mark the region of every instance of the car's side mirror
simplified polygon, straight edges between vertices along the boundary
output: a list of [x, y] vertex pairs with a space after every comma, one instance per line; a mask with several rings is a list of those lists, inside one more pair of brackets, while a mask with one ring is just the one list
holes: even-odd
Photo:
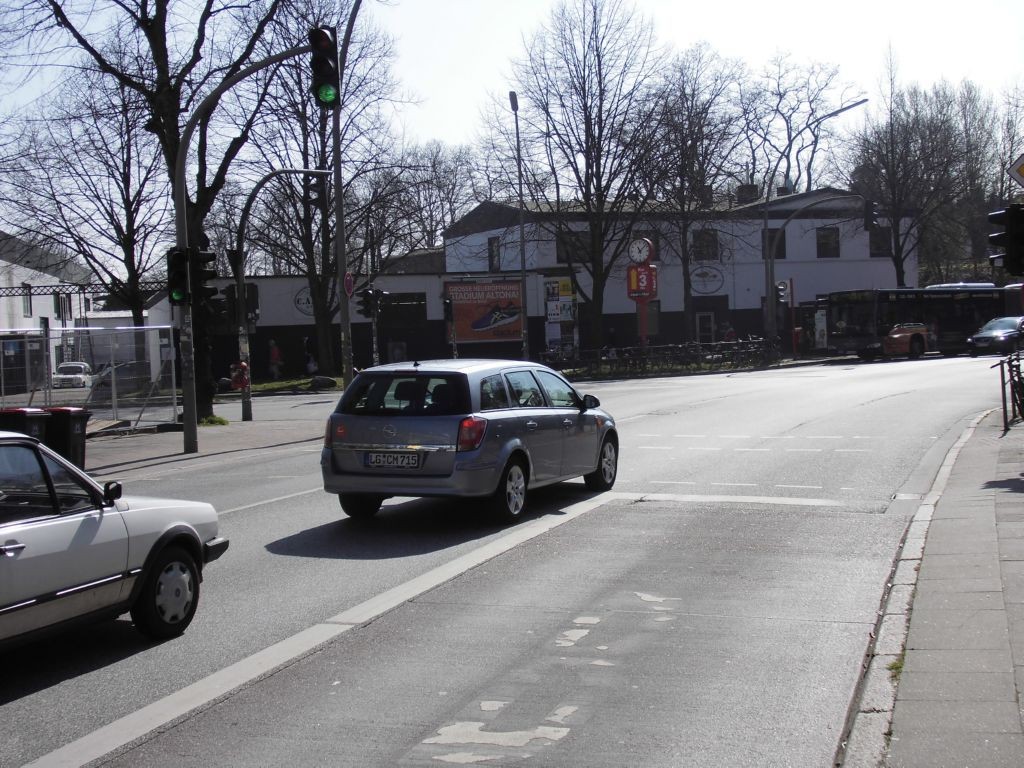
[[116, 500], [121, 498], [122, 494], [122, 487], [120, 483], [116, 481], [109, 481], [103, 485], [103, 500], [106, 505], [112, 505]]
[[600, 406], [600, 402], [598, 398], [590, 394], [583, 395], [582, 405], [583, 403], [583, 410], [586, 410], [596, 408]]

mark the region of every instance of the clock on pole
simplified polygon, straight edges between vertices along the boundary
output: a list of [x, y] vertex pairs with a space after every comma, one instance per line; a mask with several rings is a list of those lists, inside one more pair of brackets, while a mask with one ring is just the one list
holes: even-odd
[[653, 244], [651, 240], [647, 238], [639, 238], [634, 240], [630, 243], [629, 250], [629, 258], [635, 264], [641, 264], [649, 262], [653, 257]]

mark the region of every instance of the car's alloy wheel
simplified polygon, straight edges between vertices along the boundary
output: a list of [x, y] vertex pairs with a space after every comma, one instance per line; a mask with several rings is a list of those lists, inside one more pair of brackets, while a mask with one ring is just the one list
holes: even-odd
[[600, 450], [598, 466], [594, 471], [584, 476], [586, 487], [591, 490], [604, 491], [612, 488], [617, 477], [617, 445], [611, 438], [605, 437]]
[[131, 616], [138, 629], [145, 634], [156, 639], [167, 639], [181, 635], [192, 621], [198, 604], [200, 584], [198, 567], [194, 558], [184, 549], [173, 546], [165, 549], [157, 556], [147, 574], [140, 594], [131, 609]]
[[504, 522], [510, 522], [520, 518], [525, 508], [527, 485], [526, 474], [520, 461], [513, 459], [506, 465], [493, 499], [493, 510], [497, 518]]
[[346, 493], [338, 495], [341, 508], [349, 517], [357, 519], [364, 519], [372, 517], [379, 511], [384, 497], [372, 494], [355, 494]]

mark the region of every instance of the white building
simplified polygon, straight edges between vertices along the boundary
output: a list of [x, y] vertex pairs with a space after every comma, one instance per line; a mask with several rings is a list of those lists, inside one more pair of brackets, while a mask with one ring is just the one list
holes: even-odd
[[[688, 221], [686, 236], [690, 254], [689, 274], [694, 328], [686, 334], [681, 228], [678, 214], [662, 206], [632, 222], [623, 222], [612, 242], [619, 255], [607, 285], [601, 310], [607, 342], [624, 346], [635, 343], [638, 328], [636, 303], [627, 295], [628, 241], [645, 237], [653, 243], [653, 262], [657, 271], [657, 297], [648, 301], [648, 329], [653, 342], [676, 343], [691, 337], [701, 341], [716, 340], [727, 321], [743, 334], [764, 332], [764, 298], [769, 285], [786, 282], [786, 301], [798, 305], [838, 290], [895, 286], [895, 271], [888, 249], [887, 227], [873, 233], [865, 230], [863, 199], [842, 190], [826, 189], [774, 198], [766, 206], [761, 200], [700, 215], [701, 219]], [[589, 345], [577, 335], [582, 323], [552, 322], [558, 315], [550, 311], [553, 281], [573, 277], [583, 295], [591, 294], [590, 274], [571, 262], [572, 234], [586, 232], [586, 223], [579, 215], [529, 209], [523, 216], [525, 269], [532, 340], [537, 338], [543, 322], [545, 343]], [[521, 265], [518, 206], [483, 202], [445, 232], [446, 272], [487, 279], [500, 276], [518, 281]], [[782, 231], [773, 260], [763, 257], [762, 234], [766, 228], [772, 237]], [[912, 252], [905, 263], [908, 287], [916, 286], [917, 258]], [[780, 327], [788, 326], [789, 319], [780, 314]], [[564, 294], [555, 300], [565, 304]]]

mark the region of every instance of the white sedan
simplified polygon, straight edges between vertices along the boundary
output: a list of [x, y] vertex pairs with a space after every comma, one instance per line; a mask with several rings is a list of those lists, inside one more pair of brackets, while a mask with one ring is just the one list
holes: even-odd
[[0, 647], [81, 621], [111, 618], [129, 612], [138, 630], [154, 639], [167, 639], [183, 633], [196, 613], [204, 565], [220, 557], [228, 547], [228, 539], [218, 536], [218, 516], [208, 503], [141, 497], [122, 497], [120, 484], [112, 481], [100, 486], [76, 467], [34, 439], [18, 433], [0, 431]]

